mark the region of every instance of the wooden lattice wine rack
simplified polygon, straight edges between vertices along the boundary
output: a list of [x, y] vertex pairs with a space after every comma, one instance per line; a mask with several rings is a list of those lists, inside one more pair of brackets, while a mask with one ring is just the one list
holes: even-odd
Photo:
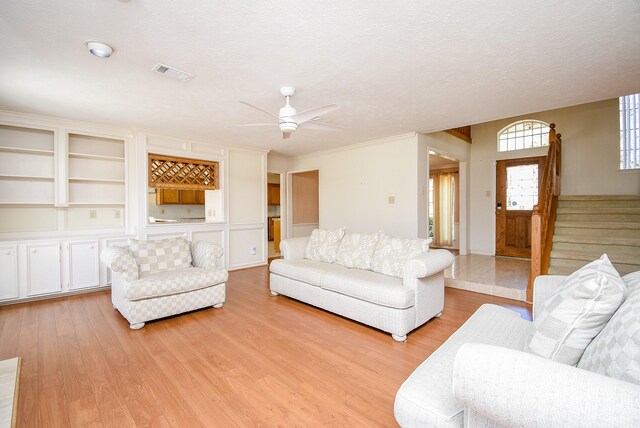
[[153, 154], [148, 154], [148, 167], [149, 187], [158, 188], [186, 189], [203, 190], [215, 190], [219, 189], [219, 162], [207, 161]]

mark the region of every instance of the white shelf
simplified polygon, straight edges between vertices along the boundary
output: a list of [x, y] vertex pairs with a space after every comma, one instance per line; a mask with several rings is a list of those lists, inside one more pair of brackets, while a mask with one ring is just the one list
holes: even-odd
[[71, 177], [70, 176], [69, 181], [81, 182], [85, 182], [106, 183], [115, 183], [124, 184], [126, 180], [118, 179], [107, 179], [89, 178]]
[[27, 148], [0, 146], [0, 152], [4, 152], [23, 153], [39, 155], [53, 156], [54, 152], [50, 150], [33, 149]]
[[110, 156], [90, 154], [86, 153], [80, 153], [74, 152], [76, 153], [68, 153], [69, 157], [76, 158], [90, 159], [105, 160], [124, 162], [125, 158], [123, 157]]
[[18, 206], [22, 205], [27, 206], [31, 206], [35, 205], [40, 206], [47, 206], [54, 207], [54, 203], [52, 202], [8, 202], [2, 201], [1, 203], [0, 201], [0, 206]]
[[16, 180], [14, 179], [23, 180], [36, 180], [53, 181], [54, 177], [37, 176], [19, 175], [4, 174], [0, 174], [0, 179], [9, 179]]
[[107, 202], [73, 202], [68, 204], [70, 206], [125, 206], [124, 202], [115, 202], [111, 203]]

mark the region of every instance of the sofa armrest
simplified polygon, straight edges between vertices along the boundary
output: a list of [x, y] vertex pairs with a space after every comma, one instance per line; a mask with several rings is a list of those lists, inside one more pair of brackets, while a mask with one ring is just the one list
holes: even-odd
[[562, 275], [541, 275], [536, 278], [534, 282], [533, 311], [533, 319], [535, 320], [542, 307], [543, 303], [555, 292], [566, 277]]
[[284, 240], [280, 242], [280, 248], [282, 253], [285, 260], [303, 259], [305, 250], [309, 239], [309, 237], [298, 237], [296, 238], [291, 238]]
[[100, 260], [110, 269], [114, 272], [121, 274], [125, 281], [130, 282], [139, 279], [139, 270], [134, 257], [127, 249], [114, 246], [112, 247], [108, 247], [101, 251]]
[[216, 267], [216, 260], [222, 256], [224, 252], [222, 247], [214, 243], [205, 241], [194, 241], [190, 244], [190, 248], [192, 259], [192, 263], [194, 267], [205, 268], [211, 268]]
[[496, 425], [527, 427], [558, 426], [602, 427], [607, 426], [640, 426], [640, 386], [611, 378], [515, 350], [494, 346], [478, 344], [465, 344], [459, 350], [455, 359], [453, 371], [453, 393], [465, 406], [465, 418], [468, 422], [477, 413], [480, 420], [488, 419]]
[[442, 271], [451, 266], [454, 262], [454, 258], [450, 251], [441, 249], [429, 250], [426, 254], [425, 254], [412, 259], [408, 261], [405, 267], [405, 272], [403, 280], [405, 285], [414, 283], [415, 279], [427, 277]]

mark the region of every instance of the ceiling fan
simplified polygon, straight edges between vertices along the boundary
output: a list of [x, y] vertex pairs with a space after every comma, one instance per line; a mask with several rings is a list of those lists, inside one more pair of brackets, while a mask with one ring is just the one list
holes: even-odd
[[286, 104], [280, 110], [278, 116], [264, 109], [244, 101], [239, 102], [243, 104], [261, 111], [279, 120], [277, 123], [262, 123], [238, 125], [231, 125], [237, 127], [274, 126], [278, 126], [283, 134], [283, 139], [289, 138], [296, 129], [301, 128], [330, 131], [334, 131], [342, 129], [342, 127], [321, 122], [318, 121], [319, 117], [339, 108], [338, 104], [331, 104], [298, 113], [295, 108], [291, 106], [290, 99], [295, 93], [295, 87], [286, 86], [281, 88], [280, 93], [286, 98]]

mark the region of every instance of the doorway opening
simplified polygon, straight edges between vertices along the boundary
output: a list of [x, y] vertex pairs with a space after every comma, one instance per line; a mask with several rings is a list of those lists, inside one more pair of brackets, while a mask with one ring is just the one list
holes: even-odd
[[430, 153], [429, 158], [429, 237], [433, 239], [431, 247], [444, 248], [451, 250], [459, 250], [460, 220], [460, 166], [459, 161], [453, 158]]
[[289, 217], [288, 228], [288, 236], [295, 237], [309, 236], [313, 230], [319, 227], [319, 170], [306, 171], [289, 173], [289, 182], [290, 193], [288, 209]]
[[268, 259], [277, 258], [281, 256], [279, 247], [281, 238], [281, 175], [276, 173], [267, 173], [267, 221]]

